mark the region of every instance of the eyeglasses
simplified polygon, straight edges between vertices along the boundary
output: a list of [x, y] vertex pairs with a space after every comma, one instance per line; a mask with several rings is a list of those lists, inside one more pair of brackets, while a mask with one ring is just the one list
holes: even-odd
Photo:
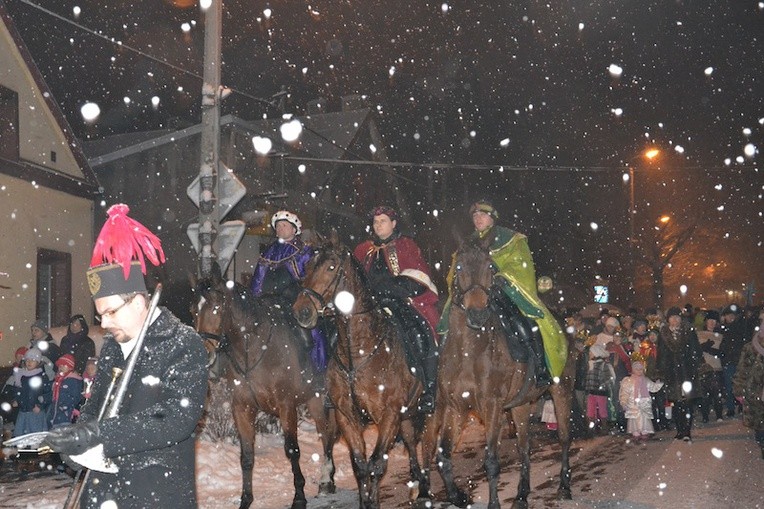
[[117, 312], [130, 303], [134, 299], [137, 294], [134, 294], [128, 298], [121, 304], [115, 308], [96, 315], [96, 319], [100, 322], [105, 318], [109, 318], [110, 319], [114, 317]]

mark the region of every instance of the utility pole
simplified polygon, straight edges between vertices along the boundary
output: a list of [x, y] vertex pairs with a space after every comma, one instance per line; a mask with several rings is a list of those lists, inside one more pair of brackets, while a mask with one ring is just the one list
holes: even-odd
[[199, 222], [188, 226], [187, 233], [198, 254], [198, 275], [203, 278], [211, 275], [213, 265], [217, 262], [223, 276], [226, 272], [246, 229], [245, 222], [238, 220], [220, 223], [246, 192], [246, 188], [231, 171], [219, 161], [220, 143], [220, 103], [224, 96], [221, 88], [222, 36], [222, 0], [203, 0], [201, 4], [203, 9], [206, 1], [204, 52], [204, 67], [202, 91], [202, 121], [200, 167], [199, 174], [187, 188], [188, 197], [199, 207]]
[[210, 275], [213, 264], [217, 258], [215, 247], [220, 218], [218, 211], [218, 179], [220, 132], [220, 108], [221, 57], [222, 19], [222, 0], [212, 0], [205, 14], [204, 45], [204, 64], [202, 94], [202, 119], [201, 150], [199, 180], [199, 272], [202, 277]]

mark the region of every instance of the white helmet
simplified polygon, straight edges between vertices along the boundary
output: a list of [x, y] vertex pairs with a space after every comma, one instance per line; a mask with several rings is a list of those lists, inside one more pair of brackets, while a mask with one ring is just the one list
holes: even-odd
[[271, 225], [275, 230], [276, 223], [279, 221], [284, 220], [288, 222], [294, 226], [296, 230], [296, 235], [300, 235], [302, 225], [300, 220], [298, 216], [290, 211], [284, 210], [278, 210], [272, 217], [271, 221]]

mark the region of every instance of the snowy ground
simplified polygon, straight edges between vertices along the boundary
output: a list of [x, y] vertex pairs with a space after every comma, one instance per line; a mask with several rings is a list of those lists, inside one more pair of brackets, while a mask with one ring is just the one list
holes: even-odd
[[[764, 508], [764, 461], [748, 430], [737, 420], [728, 420], [721, 423], [711, 423], [695, 430], [693, 443], [676, 442], [669, 432], [662, 432], [656, 439], [644, 445], [631, 444], [623, 435], [575, 441], [573, 449], [573, 501], [558, 502], [554, 499], [559, 473], [559, 448], [555, 445], [535, 449], [533, 457], [531, 507], [644, 509], [651, 508]], [[238, 507], [240, 480], [237, 446], [201, 442], [198, 451], [198, 483], [200, 508]], [[0, 476], [0, 508], [24, 508], [45, 509], [61, 507], [71, 480], [53, 471], [20, 475], [12, 469], [5, 468]], [[278, 436], [260, 436], [256, 459], [253, 509], [281, 509], [289, 506], [292, 496], [292, 477]], [[303, 470], [306, 478], [310, 509], [346, 508], [356, 507], [355, 483], [345, 447], [340, 442], [335, 449], [338, 494], [330, 497], [316, 498], [319, 464], [320, 443], [313, 429], [304, 423], [300, 432]], [[463, 486], [469, 477], [474, 509], [486, 508], [487, 488], [482, 471], [482, 427], [476, 424], [468, 427], [456, 458]], [[382, 507], [405, 507], [409, 490], [406, 486], [407, 461], [402, 447], [397, 446], [391, 454], [388, 473], [383, 482]], [[506, 507], [510, 507], [517, 483], [517, 469], [512, 459], [502, 461], [501, 502]], [[505, 440], [502, 446], [505, 459], [512, 455], [514, 440]], [[444, 500], [437, 474], [433, 486], [439, 500]], [[368, 442], [374, 439], [372, 430], [367, 436]], [[447, 504], [437, 503], [433, 507], [444, 508]]]

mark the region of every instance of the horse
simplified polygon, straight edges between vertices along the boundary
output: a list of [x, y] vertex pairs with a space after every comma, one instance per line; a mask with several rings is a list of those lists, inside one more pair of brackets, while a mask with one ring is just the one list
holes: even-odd
[[494, 273], [487, 245], [491, 238], [482, 244], [462, 243], [455, 256], [455, 274], [452, 286], [452, 300], [447, 337], [440, 353], [435, 414], [428, 420], [422, 441], [425, 487], [420, 486], [420, 494], [429, 490], [430, 463], [437, 454], [437, 464], [450, 502], [459, 507], [467, 507], [471, 497], [455, 485], [451, 457], [452, 451], [471, 413], [477, 414], [485, 426], [486, 446], [484, 466], [489, 484], [489, 509], [499, 509], [498, 482], [500, 473], [499, 444], [505, 409], [510, 407], [509, 424], [514, 425], [521, 465], [517, 496], [512, 507], [527, 508], [527, 498], [530, 492], [530, 467], [529, 420], [531, 407], [548, 389], [553, 399], [558, 425], [558, 438], [563, 451], [558, 498], [571, 499], [569, 458], [570, 436], [569, 421], [571, 410], [575, 372], [575, 355], [569, 354], [562, 377], [550, 387], [536, 388], [532, 358], [529, 363], [518, 362], [511, 356], [507, 340], [497, 314], [489, 304]]
[[[328, 364], [326, 381], [328, 393], [336, 411], [337, 425], [349, 448], [350, 457], [359, 492], [359, 508], [364, 509], [379, 509], [379, 485], [387, 469], [387, 454], [393, 446], [397, 436], [401, 437], [408, 453], [411, 480], [420, 482], [421, 474], [416, 450], [423, 417], [417, 414], [417, 401], [423, 385], [412, 373], [407, 365], [400, 331], [385, 310], [373, 298], [363, 269], [345, 246], [340, 243], [336, 232], [332, 232], [328, 240], [323, 242], [316, 255], [309, 263], [302, 290], [292, 307], [295, 315], [302, 327], [313, 327], [320, 316], [333, 316], [337, 331], [337, 341]], [[378, 437], [371, 456], [367, 459], [363, 430], [371, 421], [377, 425]]]
[[[331, 410], [324, 407], [323, 394], [319, 394], [315, 375], [310, 370], [307, 349], [300, 331], [291, 314], [290, 304], [276, 297], [263, 296], [255, 298], [248, 289], [240, 284], [227, 285], [217, 270], [196, 285], [199, 297], [195, 320], [196, 329], [208, 344], [215, 344], [224, 354], [220, 357], [227, 361], [226, 375], [233, 388], [232, 412], [240, 441], [240, 463], [242, 471], [242, 489], [240, 509], [247, 509], [253, 501], [252, 482], [256, 430], [254, 426], [258, 410], [279, 418], [283, 429], [285, 453], [291, 464], [295, 491], [291, 509], [305, 509], [307, 505], [304, 491], [305, 479], [300, 468], [300, 448], [297, 440], [298, 406], [305, 403], [322, 440], [324, 458], [319, 485], [319, 494], [335, 493], [333, 447], [338, 435]], [[305, 368], [309, 374], [300, 373]]]

